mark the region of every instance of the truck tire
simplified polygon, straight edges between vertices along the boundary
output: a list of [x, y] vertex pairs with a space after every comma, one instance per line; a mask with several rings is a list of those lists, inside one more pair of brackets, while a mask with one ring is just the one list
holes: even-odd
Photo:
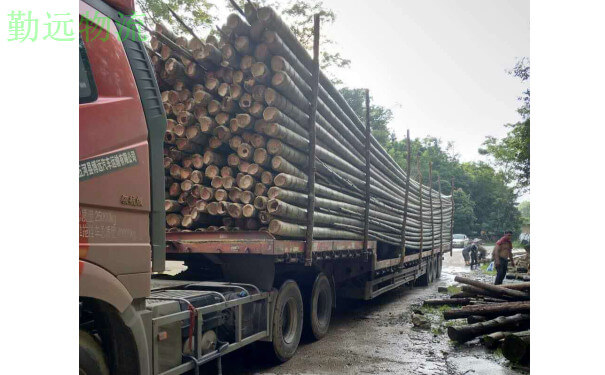
[[433, 259], [429, 258], [427, 261], [427, 271], [428, 283], [429, 285], [432, 284], [434, 277], [434, 266]]
[[303, 303], [300, 291], [295, 281], [291, 280], [286, 280], [281, 286], [275, 303], [273, 319], [272, 342], [274, 358], [280, 362], [286, 362], [295, 354], [301, 337], [303, 325]]
[[304, 328], [306, 336], [316, 340], [319, 340], [327, 334], [331, 318], [332, 308], [332, 291], [330, 283], [325, 274], [319, 273], [314, 282], [310, 292], [305, 299], [305, 309], [304, 313], [305, 319]]
[[438, 257], [435, 256], [433, 260], [433, 281], [435, 281], [439, 278], [437, 276], [438, 270]]
[[79, 375], [108, 375], [110, 374], [103, 350], [99, 343], [95, 340], [93, 336], [84, 331], [80, 330], [79, 333]]

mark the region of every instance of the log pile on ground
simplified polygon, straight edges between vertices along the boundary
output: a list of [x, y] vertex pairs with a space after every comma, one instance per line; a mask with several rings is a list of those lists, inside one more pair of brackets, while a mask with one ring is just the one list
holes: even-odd
[[[230, 14], [217, 39], [213, 34], [202, 40], [192, 32], [189, 39], [174, 34], [162, 24], [157, 24], [148, 48], [157, 76], [168, 121], [165, 142], [166, 199], [165, 203], [167, 231], [265, 230], [279, 238], [305, 238], [307, 216], [310, 113], [311, 109], [313, 60], [274, 10], [268, 7], [258, 8], [248, 2], [243, 16]], [[320, 239], [361, 239], [364, 227], [365, 199], [365, 126], [324, 74], [320, 71], [316, 124], [316, 161], [315, 208], [313, 237]], [[399, 246], [404, 230], [406, 248], [427, 249], [451, 241], [452, 198], [408, 177], [372, 136], [369, 150], [371, 169], [370, 175], [369, 238]]]
[[456, 276], [454, 280], [462, 284], [462, 293], [453, 294], [448, 298], [425, 301], [425, 305], [434, 306], [450, 305], [455, 308], [443, 311], [444, 320], [465, 319], [467, 324], [448, 326], [447, 333], [450, 339], [462, 343], [478, 338], [485, 347], [491, 349], [501, 348], [504, 356], [512, 362], [524, 365], [529, 365], [530, 294], [530, 282], [525, 282], [505, 284], [498, 286], [463, 277]]

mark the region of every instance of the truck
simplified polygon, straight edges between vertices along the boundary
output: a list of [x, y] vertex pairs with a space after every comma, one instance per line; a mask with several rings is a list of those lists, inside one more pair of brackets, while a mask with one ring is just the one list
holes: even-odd
[[[134, 13], [134, 2], [130, 0], [80, 0], [79, 83], [79, 341], [80, 374], [170, 374], [197, 373], [204, 364], [214, 362], [220, 374], [222, 356], [258, 341], [278, 361], [286, 361], [294, 356], [303, 332], [318, 341], [328, 333], [331, 316], [338, 297], [368, 300], [405, 284], [426, 286], [441, 276], [442, 255], [452, 247], [445, 233], [429, 247], [414, 251], [397, 251], [378, 240], [325, 238], [308, 243], [304, 240], [277, 237], [266, 231], [166, 231], [163, 144], [167, 120], [153, 67], [141, 38], [123, 36], [127, 33], [137, 35], [137, 26], [130, 16]], [[187, 270], [173, 277], [162, 274], [168, 260], [183, 261]]]

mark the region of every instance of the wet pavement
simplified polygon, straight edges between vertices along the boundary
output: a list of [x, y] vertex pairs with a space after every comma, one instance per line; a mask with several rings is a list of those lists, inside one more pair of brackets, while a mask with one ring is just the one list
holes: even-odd
[[[447, 338], [445, 323], [435, 316], [431, 317], [431, 329], [417, 329], [411, 322], [412, 310], [420, 306], [424, 300], [431, 298], [442, 298], [446, 295], [437, 292], [437, 287], [451, 285], [455, 275], [471, 272], [465, 265], [459, 248], [453, 252], [453, 256], [445, 255], [441, 279], [427, 287], [402, 287], [382, 295], [371, 301], [338, 301], [332, 318], [329, 335], [317, 342], [301, 342], [296, 355], [288, 362], [278, 365], [262, 357], [262, 343], [254, 344], [223, 358], [223, 373], [228, 374], [422, 374], [446, 374], [451, 375], [474, 374], [506, 375], [525, 374], [522, 370], [510, 368], [507, 360], [491, 351], [486, 350], [477, 340], [461, 345], [454, 343]], [[482, 275], [483, 280], [489, 282], [492, 276]], [[473, 271], [475, 277], [479, 271]]]

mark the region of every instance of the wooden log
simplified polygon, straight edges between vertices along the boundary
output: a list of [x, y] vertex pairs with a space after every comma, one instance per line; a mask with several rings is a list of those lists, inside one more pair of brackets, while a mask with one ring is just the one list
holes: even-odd
[[471, 340], [478, 336], [500, 331], [521, 331], [527, 329], [529, 326], [529, 315], [523, 314], [516, 314], [516, 315], [505, 317], [500, 317], [484, 322], [477, 323], [465, 326], [449, 326], [447, 332], [450, 339], [458, 342], [463, 343]]
[[480, 322], [483, 322], [489, 319], [485, 318], [487, 317], [476, 315], [472, 315], [474, 316], [469, 316], [467, 319], [467, 323], [470, 324], [472, 324]]
[[489, 291], [497, 297], [500, 296], [505, 296], [522, 300], [529, 300], [529, 294], [516, 290], [485, 283], [475, 280], [459, 276], [456, 276], [454, 280], [461, 283], [469, 285]]
[[166, 216], [166, 223], [171, 227], [179, 227], [182, 221], [182, 216], [181, 214], [171, 213], [167, 215]]
[[530, 282], [519, 282], [521, 283], [516, 283], [502, 284], [501, 286], [508, 289], [512, 289], [516, 290], [525, 291], [529, 292], [530, 288]]
[[529, 364], [530, 358], [530, 336], [529, 332], [522, 334], [511, 334], [506, 336], [503, 341], [502, 346], [502, 355], [510, 361], [514, 363], [523, 364]]
[[256, 209], [254, 206], [254, 205], [247, 203], [249, 204], [245, 204], [242, 209], [243, 212], [242, 213], [244, 217], [249, 218], [256, 217], [257, 213]]
[[177, 201], [173, 200], [166, 199], [165, 202], [165, 210], [167, 213], [171, 213], [178, 212], [182, 209], [182, 207]]
[[245, 73], [249, 73], [251, 69], [253, 64], [256, 62], [255, 58], [251, 55], [244, 55], [240, 60], [240, 70]]
[[458, 298], [456, 299], [452, 298], [449, 298], [445, 299], [437, 299], [425, 300], [422, 305], [432, 306], [453, 305], [466, 305], [470, 304], [470, 298]]
[[248, 170], [251, 164], [251, 163], [245, 160], [240, 160], [240, 161], [237, 167], [240, 173], [248, 173]]
[[249, 191], [245, 190], [247, 191], [242, 191], [240, 198], [240, 201], [245, 204], [250, 204], [254, 202], [255, 197], [253, 192]]
[[448, 320], [452, 319], [465, 318], [475, 315], [487, 316], [488, 317], [514, 315], [520, 313], [529, 314], [530, 309], [530, 305], [529, 301], [524, 301], [522, 302], [511, 302], [487, 304], [480, 305], [466, 306], [460, 309], [454, 309], [443, 312], [444, 319]]

